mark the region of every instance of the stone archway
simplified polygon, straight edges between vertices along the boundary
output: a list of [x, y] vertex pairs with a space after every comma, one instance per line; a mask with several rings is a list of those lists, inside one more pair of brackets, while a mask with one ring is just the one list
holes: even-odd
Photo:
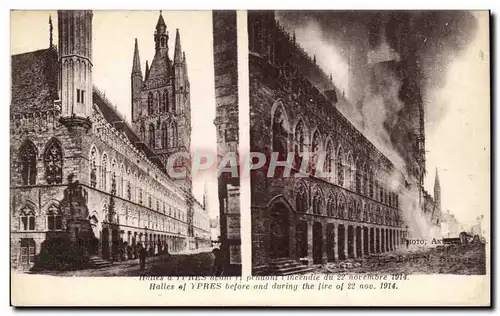
[[335, 237], [336, 233], [335, 231], [335, 227], [333, 223], [328, 223], [327, 225], [326, 240], [327, 254], [327, 258], [328, 262], [334, 262], [335, 260], [335, 246], [336, 248], [335, 241]]
[[362, 227], [359, 226], [355, 228], [356, 240], [356, 255], [357, 257], [361, 257], [363, 252], [362, 246], [363, 248], [362, 241]]
[[338, 252], [339, 260], [343, 260], [347, 259], [345, 253], [346, 253], [345, 250], [345, 226], [342, 224], [341, 223], [338, 227], [338, 235], [337, 233], [338, 239]]
[[269, 226], [270, 242], [270, 258], [285, 258], [290, 256], [289, 239], [290, 235], [289, 218], [289, 210], [284, 204], [280, 203], [275, 203], [271, 208], [269, 214], [269, 218], [270, 222]]
[[296, 240], [297, 254], [298, 258], [307, 258], [308, 247], [307, 238], [307, 222], [305, 221], [298, 221], [296, 225]]
[[370, 244], [369, 233], [369, 229], [368, 227], [364, 227], [363, 230], [363, 237], [364, 235], [363, 244], [363, 248], [365, 256], [369, 254], [370, 252]]
[[353, 226], [352, 225], [348, 225], [348, 229], [347, 233], [348, 239], [347, 243], [348, 247], [348, 257], [353, 259], [355, 251], [354, 249], [355, 245], [354, 243], [355, 235], [355, 231]]

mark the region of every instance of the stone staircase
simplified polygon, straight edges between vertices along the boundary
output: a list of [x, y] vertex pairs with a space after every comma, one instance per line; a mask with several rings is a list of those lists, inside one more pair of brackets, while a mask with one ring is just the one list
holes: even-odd
[[314, 269], [299, 262], [289, 258], [280, 258], [276, 259], [272, 259], [269, 264], [270, 265], [254, 267], [253, 271], [253, 275], [268, 275], [272, 276], [279, 275], [285, 275], [302, 274], [310, 272]]
[[99, 256], [92, 256], [89, 258], [89, 262], [92, 268], [97, 269], [111, 266], [114, 264], [110, 263], [110, 262], [98, 257]]

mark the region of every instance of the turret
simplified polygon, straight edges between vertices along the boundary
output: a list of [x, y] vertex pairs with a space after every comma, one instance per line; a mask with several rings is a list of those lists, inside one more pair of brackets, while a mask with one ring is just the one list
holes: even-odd
[[74, 10], [62, 11], [58, 11], [59, 65], [59, 94], [61, 102], [61, 120], [64, 122], [74, 122], [78, 121], [78, 124], [84, 124], [87, 128], [91, 127], [88, 118], [91, 114], [92, 108], [92, 19], [93, 15], [92, 11]]
[[132, 107], [132, 121], [134, 122], [138, 119], [140, 111], [141, 91], [143, 81], [142, 77], [142, 73], [140, 63], [140, 59], [137, 39], [135, 39], [135, 45], [134, 49], [133, 62], [131, 74], [131, 85]]
[[163, 18], [161, 11], [160, 10], [160, 15], [155, 29], [156, 29], [154, 37], [155, 43], [155, 47], [156, 53], [161, 52], [165, 54], [168, 54], [168, 41], [169, 37], [164, 19]]

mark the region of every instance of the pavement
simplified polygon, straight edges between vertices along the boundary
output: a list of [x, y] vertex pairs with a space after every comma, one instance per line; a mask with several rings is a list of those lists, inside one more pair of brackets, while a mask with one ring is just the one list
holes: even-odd
[[115, 262], [110, 266], [97, 269], [86, 269], [71, 271], [45, 271], [37, 273], [58, 276], [74, 276], [78, 277], [91, 276], [138, 276], [146, 274], [149, 275], [162, 275], [166, 276], [171, 275], [187, 276], [204, 275], [211, 275], [213, 267], [213, 256], [211, 252], [213, 248], [200, 248], [202, 249], [189, 250], [150, 257], [147, 257], [146, 261], [145, 270], [141, 271], [139, 264], [139, 259]]

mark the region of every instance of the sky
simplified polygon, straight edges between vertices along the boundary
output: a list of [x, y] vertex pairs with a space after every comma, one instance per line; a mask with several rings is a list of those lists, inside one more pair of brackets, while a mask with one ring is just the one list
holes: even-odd
[[[131, 99], [130, 76], [134, 47], [134, 39], [137, 38], [139, 47], [141, 66], [144, 75], [146, 59], [150, 65], [154, 55], [154, 32], [160, 11], [94, 11], [93, 22], [93, 82], [130, 122], [131, 114]], [[215, 117], [215, 104], [212, 39], [212, 16], [210, 11], [162, 11], [169, 35], [169, 56], [173, 59], [176, 28], [180, 31], [181, 47], [185, 51], [191, 88], [192, 137], [191, 141], [192, 151], [200, 148], [204, 151], [216, 152], [216, 136], [213, 122]], [[47, 48], [49, 44], [49, 14], [52, 18], [54, 27], [54, 45], [58, 44], [57, 11], [11, 11], [11, 55]], [[217, 180], [215, 174], [207, 173], [193, 179], [193, 194], [202, 203], [205, 181], [208, 194], [209, 209], [211, 217], [218, 216]], [[29, 24], [29, 32], [25, 31]]]
[[[481, 215], [489, 219], [490, 209], [490, 123], [489, 43], [488, 12], [472, 12], [478, 22], [474, 38], [460, 51], [443, 57], [451, 59], [447, 67], [435, 71], [443, 73], [443, 84], [428, 89], [425, 96], [426, 120], [426, 160], [427, 174], [424, 184], [426, 190], [434, 196], [434, 181], [437, 167], [441, 186], [442, 211], [450, 210], [465, 226], [476, 223], [476, 218]], [[295, 31], [297, 41], [310, 56], [315, 55], [318, 63], [328, 74], [332, 74], [333, 81], [340, 90], [347, 93], [349, 82], [349, 64], [345, 57], [345, 48], [341, 43], [331, 39], [330, 35], [323, 30], [319, 22], [307, 14], [292, 12], [288, 20], [279, 15], [280, 21], [290, 33]], [[321, 24], [338, 28], [340, 23], [326, 19]], [[457, 29], [458, 34], [462, 34], [464, 30]], [[457, 42], [463, 43], [457, 35]], [[458, 23], [457, 28], [465, 25]], [[347, 40], [352, 39], [346, 36]]]

